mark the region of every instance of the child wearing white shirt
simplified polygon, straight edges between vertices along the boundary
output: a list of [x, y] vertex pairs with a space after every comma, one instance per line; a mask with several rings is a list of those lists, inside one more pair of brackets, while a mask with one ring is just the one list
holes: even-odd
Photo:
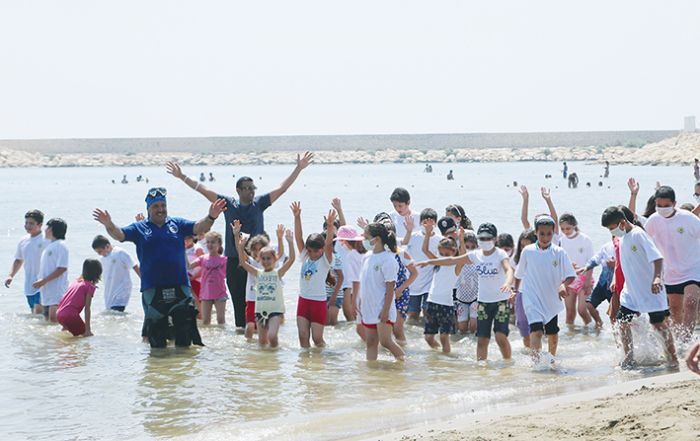
[[57, 319], [56, 313], [60, 301], [68, 287], [67, 268], [68, 268], [69, 252], [64, 242], [67, 229], [67, 225], [65, 221], [59, 218], [53, 218], [47, 222], [45, 233], [46, 240], [51, 242], [45, 247], [41, 257], [38, 278], [31, 286], [35, 289], [40, 290], [44, 316], [48, 321], [56, 323]]
[[9, 274], [5, 281], [5, 286], [9, 288], [16, 274], [24, 264], [24, 293], [31, 312], [37, 314], [41, 314], [43, 310], [40, 299], [40, 292], [31, 286], [37, 278], [40, 265], [41, 256], [48, 243], [41, 233], [44, 216], [42, 212], [38, 210], [31, 210], [25, 214], [25, 221], [24, 226], [25, 230], [28, 234], [18, 243], [13, 264]]
[[663, 258], [650, 236], [641, 228], [632, 224], [619, 207], [610, 207], [602, 213], [601, 224], [610, 231], [612, 235], [620, 238], [620, 264], [625, 275], [625, 284], [620, 296], [620, 308], [617, 315], [619, 323], [625, 357], [621, 364], [622, 368], [631, 368], [635, 366], [632, 335], [629, 322], [642, 313], [647, 313], [651, 324], [661, 335], [665, 343], [666, 358], [669, 366], [674, 367], [678, 365], [672, 333], [665, 318], [669, 315], [668, 303], [661, 277], [663, 265]]
[[[415, 261], [422, 261], [426, 260], [430, 257], [425, 254], [423, 245], [425, 237], [428, 236], [429, 244], [429, 250], [433, 255], [438, 254], [438, 244], [442, 237], [437, 234], [432, 230], [438, 219], [436, 211], [428, 207], [421, 212], [420, 216], [421, 230], [414, 232], [414, 222], [407, 217], [406, 228], [406, 235], [404, 236], [402, 244], [406, 246], [409, 253]], [[415, 322], [420, 318], [421, 310], [424, 314], [427, 306], [428, 293], [432, 280], [432, 269], [425, 267], [418, 269], [418, 275], [411, 286], [408, 310], [408, 317]], [[427, 234], [427, 227], [431, 227], [431, 233]]]

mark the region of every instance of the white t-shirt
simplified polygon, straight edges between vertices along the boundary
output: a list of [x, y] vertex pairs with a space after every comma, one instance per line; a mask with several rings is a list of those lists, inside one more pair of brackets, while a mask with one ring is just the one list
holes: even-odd
[[[401, 216], [398, 212], [394, 211], [389, 215], [394, 225], [396, 233], [397, 241], [400, 242], [403, 240], [406, 234], [405, 220], [404, 216]], [[420, 215], [415, 213], [410, 215], [413, 220], [414, 229], [420, 228]]]
[[[40, 263], [39, 278], [44, 278], [51, 274], [58, 268], [68, 268], [69, 256], [69, 252], [63, 240], [54, 240], [48, 244], [42, 253]], [[49, 282], [40, 289], [42, 305], [58, 305], [63, 295], [68, 287], [68, 275], [66, 270], [59, 277]]]
[[36, 294], [37, 290], [32, 287], [32, 284], [38, 279], [41, 257], [43, 250], [47, 247], [50, 242], [46, 240], [41, 233], [33, 237], [28, 234], [22, 238], [18, 244], [15, 255], [15, 259], [23, 261], [25, 279], [24, 282], [24, 292], [26, 296], [30, 296]]
[[431, 270], [433, 275], [431, 284], [429, 288], [428, 301], [432, 303], [448, 306], [454, 306], [453, 295], [453, 291], [457, 283], [458, 275], [455, 271], [457, 266], [428, 266]]
[[360, 282], [360, 273], [362, 265], [362, 261], [363, 255], [353, 249], [347, 252], [342, 259], [342, 270], [344, 279], [343, 280], [342, 289], [348, 288], [352, 288], [353, 282]]
[[[331, 264], [331, 274], [337, 283], [330, 285], [327, 283], [325, 287], [327, 300], [334, 294], [338, 280], [338, 272], [342, 273], [342, 261], [341, 254], [334, 248], [332, 263]], [[337, 295], [338, 298], [343, 298], [344, 294], [342, 290], [342, 283]], [[344, 282], [344, 276], [343, 278], [343, 284]]]
[[496, 248], [494, 252], [487, 257], [481, 249], [469, 252], [467, 256], [474, 264], [479, 277], [478, 288], [478, 301], [484, 303], [493, 303], [508, 300], [511, 292], [502, 292], [501, 288], [506, 281], [506, 274], [503, 268], [502, 262], [509, 259], [507, 253], [501, 249]]
[[[429, 291], [432, 280], [433, 271], [432, 266], [427, 266], [422, 268], [417, 268], [418, 276], [412, 284], [410, 294], [412, 296], [425, 294]], [[422, 230], [413, 233], [410, 241], [406, 248], [415, 262], [428, 260], [428, 258], [422, 250], [423, 242], [425, 236]], [[439, 256], [438, 249], [438, 244], [442, 238], [439, 234], [433, 234], [430, 239], [429, 249], [435, 256]]]
[[[246, 302], [255, 302], [257, 294], [256, 289], [257, 280], [257, 276], [248, 273], [246, 283]], [[264, 270], [261, 264], [250, 256], [248, 256], [247, 259], [248, 264], [259, 270]], [[279, 270], [286, 260], [287, 258], [286, 254], [276, 261], [275, 270]], [[284, 286], [284, 282], [280, 277], [279, 283]], [[274, 247], [276, 255], [278, 253], [278, 249]]]
[[326, 258], [325, 251], [320, 258], [315, 261], [310, 260], [305, 248], [300, 254], [302, 262], [300, 276], [300, 289], [299, 296], [308, 300], [323, 301], [327, 301], [326, 292], [326, 279], [332, 263]]
[[656, 213], [650, 216], [645, 227], [646, 231], [654, 240], [664, 259], [664, 284], [669, 285], [675, 285], [690, 281], [700, 281], [700, 219], [691, 213], [684, 210], [677, 209], [674, 215], [669, 218], [665, 218]]
[[575, 272], [566, 252], [561, 248], [553, 244], [543, 251], [536, 243], [525, 247], [522, 252], [515, 275], [516, 278], [522, 280], [520, 291], [522, 295], [525, 313], [529, 324], [540, 322], [546, 324], [563, 310], [564, 306], [558, 295], [558, 289], [564, 280], [570, 277], [575, 277]]
[[135, 265], [129, 254], [123, 249], [119, 247], [113, 247], [111, 253], [101, 259], [103, 268], [104, 294], [105, 307], [109, 309], [115, 306], [127, 306], [132, 289], [132, 284], [130, 272]]
[[560, 235], [560, 245], [566, 252], [572, 263], [576, 265], [577, 268], [583, 268], [594, 254], [594, 250], [592, 241], [589, 236], [579, 231], [575, 237], [571, 239], [564, 235]]
[[[394, 254], [390, 252], [384, 251], [376, 254], [371, 251], [365, 254], [367, 256], [362, 263], [360, 289], [360, 313], [362, 322], [368, 324], [375, 324], [379, 323], [379, 317], [384, 306], [384, 302], [386, 294], [386, 282], [395, 282], [399, 267]], [[395, 323], [397, 315], [395, 302], [391, 300], [389, 311], [389, 320]]]
[[625, 277], [625, 283], [620, 296], [620, 304], [633, 311], [643, 313], [663, 311], [668, 309], [667, 295], [663, 289], [658, 294], [653, 294], [651, 290], [654, 274], [654, 267], [652, 263], [656, 260], [662, 259], [662, 255], [649, 235], [642, 228], [635, 227], [620, 239], [620, 264]]

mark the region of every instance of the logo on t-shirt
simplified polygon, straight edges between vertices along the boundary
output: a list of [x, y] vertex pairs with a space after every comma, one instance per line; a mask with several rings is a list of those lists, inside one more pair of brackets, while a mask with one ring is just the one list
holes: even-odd
[[580, 250], [578, 250], [580, 254], [583, 254], [584, 250], [584, 248], [582, 247], [580, 248], [578, 249]]
[[684, 234], [684, 229], [683, 227], [679, 227], [677, 230], [678, 233], [680, 234]]
[[633, 252], [637, 252], [638, 250], [637, 246], [636, 245], [632, 245], [631, 250]]
[[310, 281], [313, 275], [318, 272], [316, 262], [310, 260], [306, 260], [302, 268], [302, 277], [303, 277], [305, 281]]
[[557, 260], [554, 260], [552, 263], [555, 268], [558, 267], [559, 263]]
[[177, 234], [179, 230], [177, 224], [173, 223], [170, 223], [168, 229], [169, 227], [169, 231], [173, 234]]
[[373, 268], [375, 272], [379, 272], [381, 269], [381, 265], [377, 264], [376, 263]]
[[53, 252], [54, 251], [50, 251], [46, 254], [49, 256], [52, 256]]

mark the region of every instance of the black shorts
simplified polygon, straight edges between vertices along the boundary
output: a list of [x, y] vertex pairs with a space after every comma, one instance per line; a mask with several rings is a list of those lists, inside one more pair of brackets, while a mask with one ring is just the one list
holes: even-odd
[[427, 302], [426, 305], [424, 328], [424, 334], [429, 335], [434, 335], [438, 333], [443, 334], [455, 334], [456, 330], [456, 312], [454, 306], [450, 306]]
[[492, 326], [494, 332], [504, 334], [508, 337], [509, 330], [510, 306], [508, 300], [490, 303], [478, 302], [477, 309], [477, 322], [476, 337], [490, 338]]
[[679, 284], [673, 285], [665, 285], [665, 289], [667, 294], [676, 294], [683, 295], [685, 287], [693, 285], [700, 287], [700, 281], [691, 280]]
[[598, 283], [593, 290], [590, 296], [585, 301], [589, 303], [596, 308], [604, 301], [610, 302], [613, 294], [609, 287], [606, 283]]
[[[640, 313], [629, 309], [621, 305], [616, 317], [618, 321], [628, 323], [636, 317], [640, 315]], [[650, 312], [648, 312], [650, 324], [655, 324], [662, 323], [666, 317], [670, 315], [669, 310]]]
[[547, 335], [554, 335], [558, 334], [559, 330], [558, 323], [558, 316], [556, 316], [544, 325], [542, 322], [530, 323], [530, 333], [537, 332], [543, 332]]

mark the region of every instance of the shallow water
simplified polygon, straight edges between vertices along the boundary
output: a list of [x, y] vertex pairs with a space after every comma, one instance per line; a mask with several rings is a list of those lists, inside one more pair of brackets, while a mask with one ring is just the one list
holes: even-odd
[[[92, 338], [75, 339], [29, 314], [21, 290], [23, 279], [21, 271], [10, 289], [0, 289], [0, 324], [9, 338], [0, 361], [0, 433], [3, 439], [146, 439], [184, 436], [199, 439], [338, 439], [391, 430], [466, 413], [490, 411], [540, 398], [668, 372], [658, 365], [657, 344], [636, 348], [648, 367], [628, 373], [615, 368], [620, 356], [608, 325], [602, 332], [562, 331], [556, 370], [534, 368], [525, 354], [517, 330], [512, 327], [513, 363], [503, 363], [495, 344], [491, 344], [489, 364], [475, 363], [475, 341], [469, 337], [453, 344], [453, 355], [445, 356], [429, 349], [422, 339], [422, 329], [410, 326], [406, 363], [396, 363], [384, 352], [376, 365], [364, 362], [364, 348], [349, 323], [326, 329], [327, 349], [303, 351], [298, 348], [294, 318], [298, 263], [286, 279], [287, 321], [281, 331], [281, 347], [278, 351], [262, 350], [233, 331], [230, 310], [227, 328], [203, 328], [204, 349], [152, 351], [139, 340], [142, 315], [136, 291], [125, 314], [99, 312], [104, 301], [97, 289]], [[603, 167], [571, 163], [583, 182], [578, 190], [567, 190], [556, 163], [436, 164], [432, 175], [422, 173], [422, 165], [314, 165], [305, 171], [295, 186], [265, 213], [268, 230], [281, 221], [291, 226], [290, 201], [302, 200], [305, 233], [318, 230], [332, 197], [341, 196], [349, 220], [390, 209], [389, 195], [395, 186], [406, 186], [411, 192], [415, 209], [461, 203], [475, 224], [491, 220], [502, 232], [519, 233], [520, 195], [511, 187], [513, 179], [531, 186], [531, 216], [546, 209], [535, 187], [550, 184], [559, 213], [573, 211], [598, 248], [609, 236], [599, 225], [600, 214], [607, 205], [628, 202], [627, 176], [636, 176], [642, 183], [640, 208], [651, 193], [655, 180], [674, 186], [682, 203], [693, 193], [691, 168], [615, 166], [603, 189], [596, 186]], [[208, 202], [158, 169], [91, 168], [87, 169], [5, 169], [0, 176], [3, 199], [0, 221], [2, 266], [9, 268], [21, 234], [24, 211], [35, 207], [68, 220], [69, 278], [77, 278], [83, 258], [96, 257], [89, 246], [94, 235], [104, 232], [89, 214], [94, 207], [107, 208], [120, 226], [129, 222], [142, 209], [146, 183], [110, 184], [126, 172], [133, 183], [138, 174], [150, 177], [150, 185], [168, 186], [170, 214], [195, 219], [205, 216]], [[261, 191], [272, 189], [290, 172], [290, 166], [263, 166], [244, 169], [186, 167], [191, 177], [211, 170], [219, 180], [210, 186], [227, 194], [234, 190], [233, 173], [252, 175]], [[454, 169], [456, 181], [444, 180], [448, 169]], [[552, 173], [557, 178], [544, 181], [544, 173]], [[223, 232], [222, 220], [214, 228]], [[649, 328], [640, 322], [641, 333]], [[132, 245], [124, 245], [135, 256]]]

